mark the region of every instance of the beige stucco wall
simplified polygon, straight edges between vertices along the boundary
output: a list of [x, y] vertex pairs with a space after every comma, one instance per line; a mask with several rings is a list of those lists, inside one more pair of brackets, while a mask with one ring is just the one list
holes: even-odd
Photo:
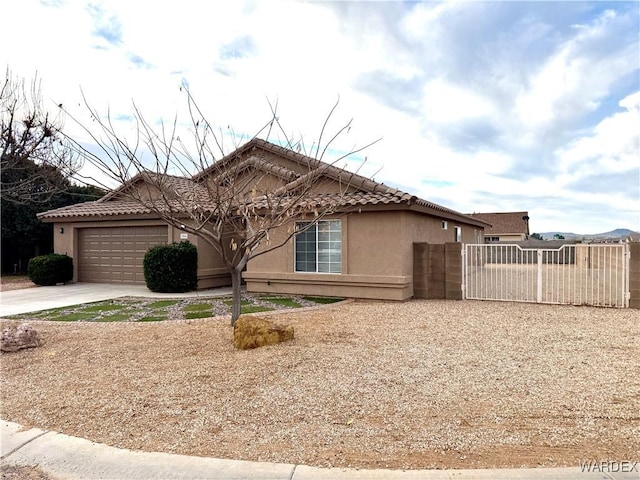
[[[227, 285], [231, 283], [229, 274], [220, 257], [214, 248], [201, 239], [191, 234], [186, 233], [177, 228], [169, 226], [168, 230], [167, 243], [178, 242], [185, 240], [194, 244], [198, 250], [198, 289]], [[164, 223], [156, 219], [129, 219], [131, 220], [112, 221], [54, 222], [54, 252], [67, 255], [74, 258], [74, 277], [72, 281], [76, 282], [78, 277], [78, 266], [76, 261], [78, 248], [78, 230], [83, 228], [98, 227], [121, 227], [140, 226], [163, 225]], [[184, 234], [188, 238], [180, 238]]]
[[[259, 195], [276, 190], [284, 186], [287, 182], [283, 179], [277, 176], [258, 170], [252, 168], [247, 171], [238, 174], [237, 178], [233, 178], [233, 192], [229, 191], [229, 194], [233, 193], [236, 196], [252, 196]], [[208, 181], [208, 187], [213, 193], [219, 188], [224, 192], [224, 187], [220, 187], [213, 183], [214, 178]]]
[[[283, 247], [251, 260], [244, 276], [249, 292], [261, 292], [377, 298], [400, 300], [408, 298], [407, 292], [410, 285], [410, 278], [403, 273], [399, 253], [387, 251], [388, 239], [394, 237], [400, 225], [400, 219], [388, 212], [374, 212], [372, 213], [325, 217], [329, 219], [342, 219], [342, 274], [308, 273], [294, 273], [294, 243], [292, 238]], [[288, 225], [271, 235], [271, 246], [281, 242], [289, 233], [292, 226]]]
[[[480, 227], [447, 221], [447, 230], [442, 229], [442, 219], [406, 210], [379, 210], [327, 217], [327, 219], [342, 219], [342, 274], [294, 273], [294, 242], [290, 238], [283, 247], [251, 260], [244, 275], [249, 292], [262, 292], [319, 295], [396, 300], [404, 300], [413, 297], [413, 242], [443, 243], [454, 241], [456, 225], [462, 227], [462, 243], [477, 243], [482, 231]], [[163, 223], [156, 219], [132, 219], [116, 221], [90, 221], [59, 223], [54, 224], [54, 251], [75, 257], [77, 250], [77, 230], [86, 227], [104, 227], [158, 225]], [[230, 277], [218, 253], [203, 240], [190, 234], [186, 234], [188, 240], [198, 247], [198, 288], [206, 288], [230, 284]], [[271, 233], [270, 240], [263, 248], [274, 246], [281, 242], [290, 234], [293, 224]], [[167, 242], [180, 241], [185, 233], [178, 228], [169, 227]], [[74, 265], [74, 282], [77, 278], [77, 265]]]
[[231, 284], [231, 277], [221, 257], [213, 246], [212, 246], [203, 239], [192, 234], [183, 231], [175, 227], [169, 227], [169, 242], [173, 242], [188, 241], [196, 246], [198, 253], [198, 270], [197, 272], [199, 289], [212, 288], [222, 286], [226, 286]]
[[[454, 240], [455, 225], [462, 227], [462, 243], [474, 243], [482, 231], [479, 227], [448, 221], [447, 230], [442, 230], [442, 219], [407, 211], [369, 211], [327, 218], [342, 218], [343, 257], [342, 274], [294, 273], [294, 243], [291, 238], [284, 247], [250, 261], [245, 276], [248, 292], [261, 292], [340, 296], [345, 297], [405, 300], [413, 296], [413, 242], [446, 243]], [[281, 231], [271, 237], [274, 243], [285, 237], [285, 232]]]

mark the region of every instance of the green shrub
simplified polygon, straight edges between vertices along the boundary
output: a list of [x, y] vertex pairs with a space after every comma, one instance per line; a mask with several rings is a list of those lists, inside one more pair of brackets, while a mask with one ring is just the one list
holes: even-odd
[[54, 254], [40, 256], [29, 259], [28, 268], [28, 275], [31, 281], [38, 285], [55, 285], [59, 283], [65, 283], [73, 279], [73, 262], [72, 258], [66, 255]]
[[158, 245], [151, 248], [146, 252], [143, 263], [145, 281], [148, 288], [152, 291], [173, 293], [184, 292], [195, 289], [197, 285], [197, 248], [189, 242], [174, 243], [167, 245]]

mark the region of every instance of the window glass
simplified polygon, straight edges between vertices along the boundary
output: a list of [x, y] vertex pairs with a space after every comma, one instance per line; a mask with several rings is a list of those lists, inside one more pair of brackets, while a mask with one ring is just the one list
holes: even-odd
[[295, 234], [295, 272], [326, 273], [341, 273], [342, 261], [342, 251], [341, 220], [322, 220], [313, 225], [309, 222], [296, 222], [296, 229], [299, 233]]
[[454, 241], [457, 242], [462, 242], [462, 228], [458, 226], [455, 226], [454, 229]]

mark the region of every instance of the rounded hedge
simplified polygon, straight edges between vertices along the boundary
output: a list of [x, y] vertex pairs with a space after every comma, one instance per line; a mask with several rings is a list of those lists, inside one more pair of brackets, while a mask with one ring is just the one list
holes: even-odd
[[35, 257], [29, 260], [28, 267], [28, 276], [32, 282], [38, 285], [45, 286], [55, 285], [59, 283], [65, 283], [73, 280], [73, 262], [72, 258], [66, 255], [58, 254], [51, 254]]
[[147, 287], [154, 292], [176, 293], [194, 290], [197, 286], [197, 249], [193, 244], [183, 241], [183, 242], [151, 247], [146, 253], [143, 262], [144, 276]]

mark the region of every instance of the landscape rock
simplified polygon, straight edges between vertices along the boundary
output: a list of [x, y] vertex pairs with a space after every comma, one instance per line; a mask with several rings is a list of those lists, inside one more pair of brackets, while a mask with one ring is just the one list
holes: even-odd
[[0, 341], [0, 351], [5, 352], [13, 352], [22, 349], [39, 347], [41, 343], [40, 337], [37, 331], [28, 324], [23, 323], [16, 326], [14, 325], [5, 327], [2, 331]]
[[253, 316], [241, 316], [236, 322], [234, 326], [234, 345], [236, 349], [245, 350], [280, 343], [294, 338], [294, 330], [293, 326], [285, 326], [277, 324], [264, 318]]

